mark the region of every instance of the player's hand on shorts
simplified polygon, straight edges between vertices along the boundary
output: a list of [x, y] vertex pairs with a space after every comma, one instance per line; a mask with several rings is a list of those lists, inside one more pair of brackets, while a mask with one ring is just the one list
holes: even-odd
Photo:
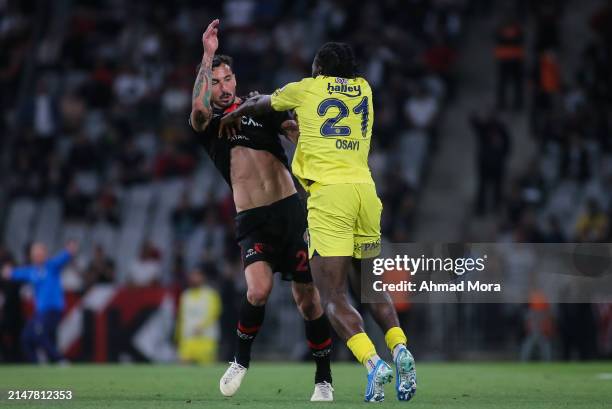
[[228, 138], [237, 136], [235, 135], [239, 132], [241, 128], [241, 116], [234, 116], [232, 112], [230, 112], [223, 117], [220, 122], [219, 129], [219, 137], [226, 137]]
[[214, 19], [208, 26], [202, 37], [202, 42], [205, 52], [209, 54], [214, 54], [218, 47], [218, 38], [217, 36], [218, 32], [218, 28], [220, 23], [219, 19]]
[[281, 128], [286, 137], [295, 144], [299, 137], [299, 127], [297, 121], [292, 119], [288, 119], [281, 124]]

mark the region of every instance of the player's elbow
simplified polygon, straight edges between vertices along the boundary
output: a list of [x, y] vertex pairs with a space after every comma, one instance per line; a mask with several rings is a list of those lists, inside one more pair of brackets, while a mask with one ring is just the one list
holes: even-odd
[[259, 110], [265, 113], [274, 111], [274, 110], [271, 103], [271, 99], [270, 95], [261, 95], [257, 102]]
[[190, 122], [191, 126], [195, 131], [200, 132], [204, 130], [210, 121], [211, 115], [210, 109], [208, 109], [200, 103], [194, 103], [192, 107], [190, 118]]
[[271, 104], [270, 95], [258, 95], [251, 98], [244, 102], [243, 107], [248, 113], [256, 116], [265, 114], [273, 111]]

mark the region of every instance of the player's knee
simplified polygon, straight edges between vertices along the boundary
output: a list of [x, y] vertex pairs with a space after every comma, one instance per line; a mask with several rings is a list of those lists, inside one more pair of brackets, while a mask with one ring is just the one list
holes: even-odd
[[331, 301], [330, 297], [327, 296], [323, 294], [321, 294], [320, 301], [322, 307], [324, 311], [326, 310], [328, 306]]
[[324, 312], [329, 316], [334, 316], [340, 311], [344, 311], [350, 308], [350, 304], [344, 292], [339, 292], [332, 296], [322, 298], [322, 303]]
[[326, 300], [323, 304], [323, 308], [327, 316], [335, 316], [338, 309], [337, 307], [337, 303], [335, 301], [331, 300]]
[[252, 287], [247, 290], [247, 299], [250, 304], [256, 306], [260, 306], [266, 303], [271, 291], [271, 287], [263, 286], [257, 287]]

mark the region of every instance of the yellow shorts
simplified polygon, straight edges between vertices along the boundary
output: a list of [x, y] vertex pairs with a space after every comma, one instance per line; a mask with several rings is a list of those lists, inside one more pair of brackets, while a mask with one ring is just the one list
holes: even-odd
[[307, 203], [308, 212], [309, 254], [310, 259], [315, 254], [325, 257], [336, 256], [351, 256], [355, 258], [369, 258], [379, 256], [381, 248], [381, 241], [380, 224], [382, 209], [382, 204], [376, 193], [375, 185], [371, 184], [343, 184], [323, 185], [315, 183], [308, 188], [309, 195]]

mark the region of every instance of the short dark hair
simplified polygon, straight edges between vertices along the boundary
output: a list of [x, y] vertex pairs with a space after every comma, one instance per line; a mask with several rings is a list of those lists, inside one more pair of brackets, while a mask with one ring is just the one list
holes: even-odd
[[213, 58], [212, 64], [212, 68], [215, 68], [221, 65], [221, 64], [225, 64], [229, 66], [229, 67], [233, 69], [233, 58], [227, 55], [219, 54], [220, 55], [215, 55]]
[[[221, 64], [225, 64], [229, 66], [232, 70], [233, 72], [233, 59], [231, 56], [219, 54], [213, 57], [212, 65], [211, 68], [213, 69], [221, 65]], [[201, 63], [199, 63], [196, 68], [196, 73], [198, 73], [199, 72], [201, 67]]]
[[351, 46], [346, 43], [332, 42], [328, 42], [319, 49], [316, 55], [315, 62], [320, 68], [319, 75], [347, 78], [355, 78], [357, 75], [357, 66], [354, 53]]

